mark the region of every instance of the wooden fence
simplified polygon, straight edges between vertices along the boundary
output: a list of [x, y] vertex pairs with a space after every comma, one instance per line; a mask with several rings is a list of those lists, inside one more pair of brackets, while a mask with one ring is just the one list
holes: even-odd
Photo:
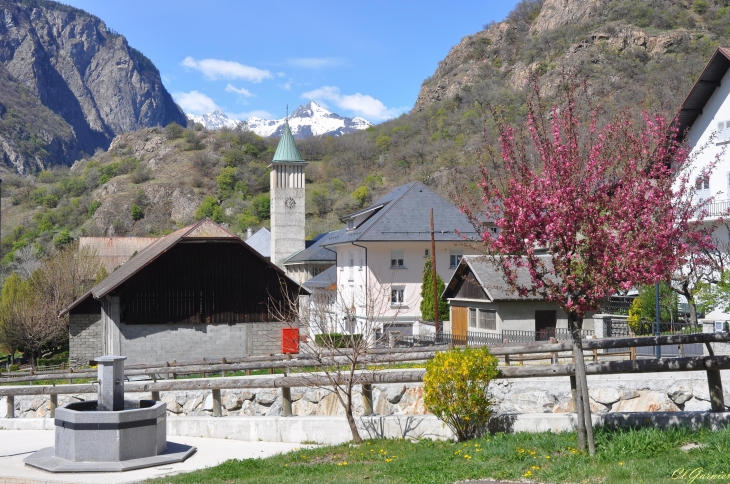
[[[582, 342], [586, 350], [680, 344], [705, 343], [712, 356], [698, 357], [597, 362], [586, 364], [587, 375], [689, 371], [705, 371], [707, 375], [711, 407], [714, 412], [725, 410], [720, 370], [730, 369], [730, 356], [713, 356], [710, 342], [730, 342], [730, 333], [699, 334], [625, 338], [590, 339]], [[162, 391], [208, 390], [213, 393], [213, 416], [221, 416], [221, 389], [281, 388], [283, 416], [291, 416], [291, 387], [329, 387], [347, 382], [346, 377], [312, 374], [277, 377], [246, 377], [178, 380], [174, 379], [130, 382], [125, 385], [125, 392], [150, 392], [153, 399], [158, 400]], [[322, 362], [302, 357], [290, 359], [283, 355], [256, 357], [255, 361], [241, 359], [238, 363], [212, 363], [178, 366], [173, 365], [125, 368], [125, 376], [165, 374], [174, 370], [193, 373], [203, 370], [207, 372], [233, 371], [262, 367], [297, 368], [322, 365]], [[50, 395], [52, 417], [55, 413], [59, 394], [97, 393], [96, 382], [88, 384], [41, 385], [14, 387], [0, 387], [0, 397], [7, 397], [7, 417], [14, 418], [14, 396], [33, 395]], [[426, 370], [417, 370], [358, 371], [353, 374], [353, 383], [361, 386], [364, 411], [366, 415], [372, 413], [372, 384], [422, 382]], [[569, 376], [571, 381], [571, 388], [575, 391], [575, 363], [542, 365], [501, 367], [498, 378], [516, 378]], [[490, 351], [496, 356], [506, 356], [547, 353], [553, 355], [573, 348], [570, 342], [493, 346]], [[412, 361], [430, 359], [438, 349], [406, 353], [389, 350], [381, 350], [366, 359], [371, 363], [401, 361], [406, 357]], [[348, 357], [331, 355], [331, 363], [335, 364]], [[74, 378], [81, 378], [77, 372]], [[91, 372], [89, 378], [97, 375]], [[66, 378], [66, 373], [58, 378]]]

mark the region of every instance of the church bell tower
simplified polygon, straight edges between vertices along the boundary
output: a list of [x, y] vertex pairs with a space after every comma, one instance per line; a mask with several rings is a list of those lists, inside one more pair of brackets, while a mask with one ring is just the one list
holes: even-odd
[[307, 164], [302, 158], [297, 148], [287, 121], [270, 166], [270, 183], [271, 251], [271, 261], [283, 269], [283, 262], [289, 257], [305, 248], [305, 177], [304, 168]]

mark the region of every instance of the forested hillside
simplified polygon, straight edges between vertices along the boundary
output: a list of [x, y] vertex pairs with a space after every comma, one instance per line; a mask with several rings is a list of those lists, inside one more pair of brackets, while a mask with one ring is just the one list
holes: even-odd
[[[413, 112], [363, 131], [338, 137], [316, 137], [297, 141], [303, 156], [307, 161], [308, 235], [339, 227], [339, 216], [364, 205], [392, 187], [413, 180], [422, 180], [447, 196], [454, 167], [475, 163], [477, 150], [492, 139], [490, 108], [500, 106], [509, 119], [519, 122], [525, 113], [526, 85], [531, 73], [538, 75], [543, 96], [549, 101], [559, 90], [565, 71], [584, 81], [592, 101], [602, 105], [608, 115], [622, 108], [649, 109], [672, 117], [717, 45], [730, 45], [730, 0], [653, 0], [641, 2], [617, 0], [522, 0], [505, 21], [486, 26], [482, 31], [464, 38], [439, 65], [433, 76], [425, 80]], [[210, 132], [199, 127], [186, 130], [176, 125], [165, 128], [150, 128], [117, 137], [109, 150], [77, 162], [72, 169], [43, 170], [36, 178], [11, 177], [3, 182], [3, 255], [32, 242], [41, 248], [65, 243], [80, 235], [160, 234], [205, 215], [227, 224], [239, 233], [268, 223], [268, 165], [277, 141], [260, 138], [253, 133], [232, 131]]]

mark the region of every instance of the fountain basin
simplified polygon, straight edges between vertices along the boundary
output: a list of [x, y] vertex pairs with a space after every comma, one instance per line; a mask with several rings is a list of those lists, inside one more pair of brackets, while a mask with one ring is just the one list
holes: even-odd
[[196, 451], [195, 447], [166, 442], [166, 403], [152, 400], [141, 400], [138, 407], [115, 411], [97, 411], [97, 400], [70, 403], [55, 410], [55, 447], [44, 448], [23, 460], [28, 465], [52, 472], [117, 472], [184, 461]]
[[123, 461], [159, 455], [165, 452], [167, 446], [166, 439], [166, 403], [150, 400], [140, 400], [138, 408], [126, 408], [120, 411], [97, 411], [97, 401], [89, 401], [70, 403], [56, 410], [55, 419], [56, 430], [55, 437], [55, 455], [67, 460], [77, 462], [108, 462]]

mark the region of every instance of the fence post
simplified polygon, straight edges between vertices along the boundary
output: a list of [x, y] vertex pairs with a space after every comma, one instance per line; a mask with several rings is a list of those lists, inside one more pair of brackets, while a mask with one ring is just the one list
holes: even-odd
[[[506, 354], [505, 356], [504, 354], [505, 362], [505, 366], [510, 366], [510, 359], [508, 354]], [[506, 344], [508, 343], [508, 339], [503, 339], [503, 343]]]
[[50, 397], [50, 418], [55, 418], [55, 412], [58, 405], [58, 395], [56, 394], [51, 394]]
[[[176, 373], [173, 372], [172, 375], [172, 379], [176, 379]], [[172, 363], [174, 365], [176, 365], [176, 360], [173, 360]]]
[[15, 411], [14, 396], [8, 394], [6, 402], [7, 407], [6, 412], [6, 418], [15, 418]]
[[725, 410], [721, 374], [719, 370], [706, 370], [707, 375], [711, 408], [712, 412], [724, 412]]
[[213, 417], [221, 417], [222, 414], [221, 409], [221, 389], [212, 389], [213, 409]]
[[[273, 368], [269, 368], [269, 374], [274, 374], [274, 368], [272, 367]], [[274, 356], [273, 354], [269, 354], [270, 357]]]
[[[246, 376], [250, 376], [251, 375], [251, 371], [250, 369], [246, 369], [245, 372]], [[247, 354], [247, 358], [251, 357], [250, 356], [250, 354]]]
[[288, 387], [281, 387], [282, 405], [282, 414], [284, 417], [288, 417], [292, 416], [292, 410], [291, 389]]
[[160, 401], [160, 392], [158, 391], [152, 391], [151, 394], [151, 399], [155, 401]]
[[519, 363], [520, 366], [524, 366], [523, 354], [521, 352], [518, 356], [520, 360]]
[[[552, 352], [551, 355], [551, 364], [558, 364], [558, 353], [556, 352]], [[557, 342], [556, 338], [554, 337], [550, 337], [549, 342], [552, 344], [556, 344]]]
[[[593, 349], [593, 362], [598, 362], [598, 349]], [[596, 339], [595, 333], [592, 337], [592, 339]]]
[[636, 347], [629, 347], [629, 356], [630, 360], [636, 360]]
[[372, 384], [364, 384], [363, 383], [361, 393], [362, 396], [363, 410], [365, 416], [373, 415]]
[[572, 375], [569, 377], [570, 379], [571, 396], [574, 406], [574, 411], [578, 412], [577, 411], [576, 393], [577, 385], [577, 384], [575, 375]]
[[[227, 365], [227, 361], [225, 357], [221, 358], [221, 364], [225, 365], [226, 363]], [[223, 377], [226, 377], [226, 372], [224, 369], [221, 373], [222, 378]]]

